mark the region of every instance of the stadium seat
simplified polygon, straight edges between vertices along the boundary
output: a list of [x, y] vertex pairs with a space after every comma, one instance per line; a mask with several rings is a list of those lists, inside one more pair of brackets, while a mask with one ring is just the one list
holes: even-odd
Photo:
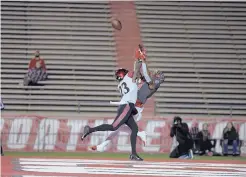
[[[116, 54], [114, 44], [113, 31], [109, 22], [110, 14], [110, 7], [107, 2], [89, 3], [84, 2], [80, 3], [73, 2], [69, 3], [53, 2], [6, 2], [2, 2], [2, 58], [1, 62], [2, 66], [1, 74], [2, 84], [2, 97], [6, 105], [6, 112], [17, 111], [40, 112], [60, 112], [69, 114], [94, 112], [100, 114], [100, 112], [110, 114], [116, 111], [115, 106], [110, 106], [109, 101], [119, 101], [119, 94], [116, 88], [117, 84], [114, 77], [114, 72], [116, 68]], [[33, 58], [35, 50], [39, 50], [45, 61], [48, 71], [48, 80], [39, 83], [45, 86], [23, 86], [21, 83], [28, 69], [28, 64], [31, 58]]]
[[154, 2], [140, 1], [135, 2], [140, 25], [142, 39], [147, 49], [148, 60], [150, 69], [159, 69], [165, 72], [166, 78], [165, 83], [156, 95], [156, 114], [162, 116], [175, 114], [186, 115], [226, 115], [241, 116], [246, 115], [245, 106], [246, 108], [245, 95], [246, 84], [245, 65], [245, 31], [246, 7], [244, 3], [192, 2], [170, 2], [158, 1]]

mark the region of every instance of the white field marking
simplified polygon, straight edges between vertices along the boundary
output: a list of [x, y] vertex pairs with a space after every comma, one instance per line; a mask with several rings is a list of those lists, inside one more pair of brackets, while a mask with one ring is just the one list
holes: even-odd
[[196, 163], [191, 161], [189, 162], [157, 162], [145, 161], [141, 162], [131, 161], [127, 161], [107, 160], [99, 160], [79, 159], [46, 159], [20, 158], [19, 160], [20, 164], [22, 162], [49, 162], [47, 163], [54, 162], [59, 162], [65, 163], [68, 165], [70, 164], [68, 163], [85, 164], [95, 164], [108, 165], [112, 166], [121, 164], [124, 165], [142, 165], [140, 166], [149, 165], [154, 165], [158, 166], [162, 165], [175, 166], [183, 166], [188, 167], [192, 166], [201, 167], [229, 167], [246, 168], [246, 164], [233, 164], [213, 163]]
[[[18, 176], [25, 177], [44, 177], [44, 176], [40, 176], [32, 175], [20, 175]], [[45, 176], [46, 177], [62, 177], [60, 176]], [[65, 176], [68, 177], [77, 177], [75, 176]]]
[[[137, 165], [133, 164], [132, 167], [137, 168], [165, 168], [182, 169], [190, 168], [194, 169], [198, 168], [209, 169], [216, 169], [220, 170], [225, 168], [222, 167], [206, 166], [183, 166], [185, 165], [180, 166], [162, 165], [146, 165], [148, 164]], [[53, 166], [66, 166], [75, 167], [79, 165], [79, 166], [86, 165], [95, 165], [92, 163], [78, 163], [72, 162], [68, 163], [64, 162], [34, 162], [28, 161], [30, 162], [20, 161], [19, 164], [24, 165], [37, 165], [48, 166], [46, 165]], [[246, 168], [240, 168], [230, 167], [226, 167], [227, 170], [231, 170], [246, 171]], [[113, 164], [115, 165], [107, 164], [98, 164], [96, 165], [113, 166], [122, 166], [122, 164]], [[126, 166], [125, 164], [124, 166]]]
[[141, 168], [167, 168], [180, 169], [184, 169], [191, 168], [195, 170], [196, 168], [200, 169], [204, 169], [208, 170], [212, 169], [223, 170], [221, 169], [231, 170], [246, 171], [246, 168], [241, 168], [229, 167], [223, 168], [223, 167], [205, 166], [190, 166], [192, 165], [188, 166], [178, 166], [158, 165], [160, 166], [156, 165], [143, 165], [145, 166], [139, 165], [132, 165], [132, 167]]
[[[219, 177], [223, 176], [228, 177], [246, 177], [246, 164], [236, 164], [200, 163], [178, 162], [140, 162], [128, 161], [106, 160], [68, 159], [42, 159], [24, 158], [20, 158], [17, 164], [18, 168], [20, 166], [22, 171], [37, 172], [58, 173], [62, 174], [63, 173], [77, 174], [75, 173], [84, 174], [102, 174], [121, 175], [158, 176], [170, 176], [174, 177], [178, 176], [187, 177], [195, 177], [199, 176], [204, 177]], [[94, 167], [80, 166], [83, 165], [92, 165], [99, 165], [98, 167]], [[222, 171], [229, 169], [237, 170], [239, 171]], [[209, 171], [210, 168], [216, 169], [216, 166], [218, 169], [213, 171]], [[194, 168], [204, 168], [204, 170], [199, 169], [197, 170]], [[193, 168], [188, 170], [184, 168]], [[124, 168], [119, 167], [120, 165]]]
[[186, 176], [191, 177], [204, 176], [217, 177], [221, 176], [230, 177], [242, 177], [246, 175], [246, 173], [231, 172], [219, 171], [203, 171], [183, 170], [170, 170], [164, 169], [160, 170], [154, 169], [152, 170], [148, 169], [137, 171], [133, 168], [121, 168], [117, 169], [113, 168], [109, 168], [91, 167], [87, 168], [79, 167], [71, 167], [61, 168], [61, 166], [26, 166], [22, 168], [23, 171], [36, 172], [58, 173], [71, 173], [90, 174], [98, 174], [125, 175], [138, 175], [147, 176], [145, 175], [152, 176], [181, 176], [185, 177]]

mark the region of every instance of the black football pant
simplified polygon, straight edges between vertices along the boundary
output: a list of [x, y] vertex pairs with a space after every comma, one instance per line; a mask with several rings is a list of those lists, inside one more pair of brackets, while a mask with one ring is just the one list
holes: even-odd
[[93, 128], [90, 128], [90, 132], [89, 133], [100, 131], [114, 131], [124, 124], [125, 124], [132, 130], [130, 138], [132, 150], [132, 154], [137, 154], [136, 151], [136, 142], [138, 130], [138, 127], [132, 115], [136, 110], [134, 105], [133, 103], [129, 103], [129, 104], [120, 105], [118, 108], [117, 116], [116, 117], [112, 124], [103, 124]]

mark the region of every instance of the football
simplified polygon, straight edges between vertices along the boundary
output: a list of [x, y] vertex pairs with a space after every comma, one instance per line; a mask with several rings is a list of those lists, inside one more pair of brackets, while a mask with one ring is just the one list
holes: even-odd
[[114, 20], [111, 20], [112, 27], [116, 29], [117, 30], [121, 30], [122, 29], [122, 25], [120, 21], [121, 20], [116, 19], [112, 19]]

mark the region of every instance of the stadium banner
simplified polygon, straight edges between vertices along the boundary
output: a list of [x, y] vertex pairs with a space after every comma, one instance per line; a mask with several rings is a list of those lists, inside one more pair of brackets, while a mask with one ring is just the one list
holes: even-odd
[[[33, 115], [19, 115], [17, 116], [4, 116], [0, 119], [1, 137], [2, 144], [6, 152], [7, 151], [31, 151], [29, 152], [37, 151], [41, 152], [46, 151], [59, 151], [78, 152], [89, 151], [88, 146], [100, 144], [106, 138], [109, 132], [97, 132], [90, 135], [82, 142], [80, 138], [81, 133], [85, 125], [96, 126], [105, 123], [112, 123], [113, 118], [93, 119], [55, 118], [37, 116]], [[138, 140], [137, 146], [138, 152], [159, 153], [165, 153], [170, 151], [172, 144], [172, 139], [169, 135], [172, 122], [171, 118], [150, 117], [147, 119], [146, 117], [138, 123], [140, 131], [145, 130], [147, 133], [147, 141], [145, 147], [139, 138]], [[227, 123], [232, 120], [232, 119], [188, 119], [189, 118], [182, 120], [187, 123], [190, 128], [197, 124], [197, 122], [200, 130], [205, 122], [209, 124], [209, 130], [213, 139], [217, 140], [215, 151], [219, 153], [222, 152], [220, 141], [222, 138], [222, 132]], [[118, 136], [113, 139], [111, 144], [107, 147], [106, 151], [111, 152], [130, 152], [131, 148], [128, 133], [124, 132], [120, 132]], [[246, 155], [246, 120], [242, 119], [233, 119], [234, 127], [238, 130], [240, 140], [243, 140], [241, 151], [242, 155]]]

